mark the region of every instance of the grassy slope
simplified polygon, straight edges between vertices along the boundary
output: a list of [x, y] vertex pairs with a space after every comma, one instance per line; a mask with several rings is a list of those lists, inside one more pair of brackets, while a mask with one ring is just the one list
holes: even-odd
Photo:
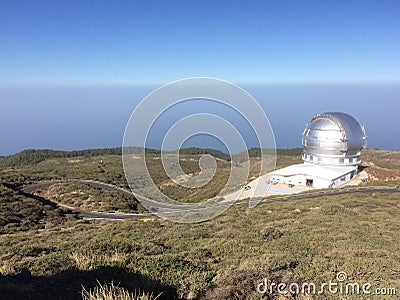
[[[333, 280], [337, 272], [344, 270], [352, 281], [366, 282], [383, 287], [400, 287], [400, 245], [397, 240], [400, 227], [400, 212], [399, 195], [380, 193], [364, 195], [356, 194], [265, 205], [254, 209], [242, 208], [232, 208], [218, 218], [199, 224], [177, 224], [155, 218], [122, 222], [85, 221], [76, 219], [59, 211], [18, 194], [3, 184], [1, 195], [3, 230], [0, 240], [0, 272], [9, 277], [0, 277], [0, 294], [16, 298], [23, 295], [29, 295], [38, 298], [50, 295], [56, 298], [80, 299], [81, 284], [88, 289], [96, 285], [96, 279], [102, 282], [114, 282], [130, 291], [139, 287], [144, 291], [163, 292], [162, 298], [185, 297], [191, 292], [205, 299], [258, 299], [254, 286], [265, 277], [271, 280], [287, 282], [313, 281], [319, 283]], [[119, 156], [105, 156], [70, 162], [66, 159], [58, 159], [20, 168], [2, 170], [2, 182], [16, 183], [80, 175], [84, 178], [108, 181], [124, 187]], [[277, 160], [280, 166], [300, 161], [296, 156], [282, 156]], [[104, 160], [103, 173], [98, 167], [99, 158]], [[32, 275], [26, 272], [20, 272], [28, 268]]]

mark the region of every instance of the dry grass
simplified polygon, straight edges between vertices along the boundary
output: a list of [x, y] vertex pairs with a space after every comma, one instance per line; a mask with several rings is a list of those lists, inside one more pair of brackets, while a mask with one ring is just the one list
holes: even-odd
[[89, 271], [95, 269], [96, 267], [105, 263], [114, 264], [122, 263], [126, 262], [127, 256], [125, 253], [121, 253], [117, 250], [111, 254], [107, 253], [100, 254], [91, 251], [84, 253], [75, 251], [71, 253], [70, 257], [74, 262], [78, 270], [85, 271]]
[[375, 166], [381, 168], [400, 171], [400, 151], [379, 150], [375, 149], [366, 149], [362, 154], [362, 159], [363, 163], [369, 166]]
[[88, 291], [82, 286], [82, 299], [85, 300], [155, 300], [159, 298], [161, 294], [156, 296], [151, 293], [146, 293], [140, 291], [130, 292], [116, 285], [112, 282], [108, 284], [102, 284], [98, 282], [98, 285], [94, 288]]

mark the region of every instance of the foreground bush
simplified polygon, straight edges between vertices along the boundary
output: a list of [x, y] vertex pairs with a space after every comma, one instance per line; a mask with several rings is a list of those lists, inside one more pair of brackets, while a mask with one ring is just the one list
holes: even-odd
[[146, 293], [138, 291], [130, 292], [118, 286], [112, 282], [109, 284], [100, 284], [91, 290], [87, 291], [83, 286], [82, 291], [82, 299], [85, 300], [156, 300], [161, 295], [155, 296], [151, 293]]

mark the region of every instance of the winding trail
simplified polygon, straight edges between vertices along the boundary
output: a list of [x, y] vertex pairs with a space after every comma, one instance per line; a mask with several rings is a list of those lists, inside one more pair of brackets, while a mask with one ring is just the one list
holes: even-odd
[[[276, 196], [264, 199], [258, 205], [268, 204], [276, 202], [284, 202], [309, 198], [315, 198], [323, 196], [336, 195], [340, 195], [352, 193], [370, 193], [375, 192], [396, 193], [400, 193], [400, 188], [393, 186], [370, 186], [366, 187], [354, 187], [334, 189], [281, 196]], [[34, 192], [48, 187], [54, 184], [77, 183], [89, 184], [97, 188], [109, 191], [114, 191], [133, 196], [132, 192], [126, 189], [110, 184], [98, 181], [91, 180], [69, 179], [68, 180], [48, 181], [40, 182], [20, 187], [17, 189], [25, 195], [33, 197], [37, 200], [38, 196], [34, 196]], [[145, 213], [141, 214], [131, 213], [111, 213], [105, 212], [89, 211], [78, 208], [71, 207], [51, 200], [42, 198], [42, 199], [66, 210], [72, 212], [85, 219], [108, 220], [123, 220], [133, 218], [140, 218], [153, 217], [154, 213]], [[248, 201], [242, 200], [232, 204], [220, 204], [221, 207], [240, 206], [244, 206], [248, 205]], [[190, 210], [183, 208], [176, 212], [184, 212]], [[155, 201], [155, 205], [159, 205], [161, 204]]]

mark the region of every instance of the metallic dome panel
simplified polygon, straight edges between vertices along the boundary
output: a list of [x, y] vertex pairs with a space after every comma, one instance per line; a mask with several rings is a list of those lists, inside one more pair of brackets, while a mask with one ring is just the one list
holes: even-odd
[[360, 158], [361, 150], [365, 148], [367, 137], [364, 129], [355, 118], [347, 114], [339, 112], [328, 112], [330, 113], [319, 114], [315, 115], [308, 123], [305, 128], [302, 137], [304, 149], [303, 161], [310, 163], [333, 165], [355, 165], [360, 163]]

